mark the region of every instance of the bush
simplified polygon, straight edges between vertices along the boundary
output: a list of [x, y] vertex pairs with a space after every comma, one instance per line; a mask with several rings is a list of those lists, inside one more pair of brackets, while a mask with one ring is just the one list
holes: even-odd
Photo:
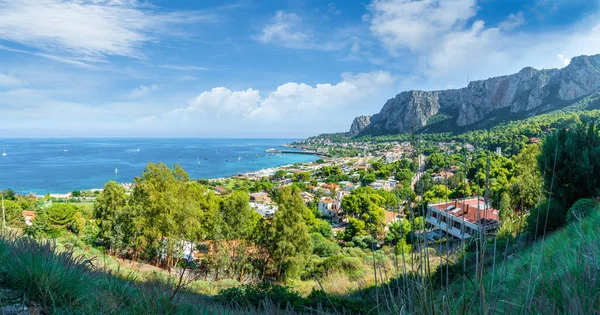
[[537, 208], [532, 209], [530, 214], [527, 218], [527, 229], [529, 237], [533, 238], [555, 230], [564, 225], [566, 221], [566, 211], [560, 202], [555, 199], [551, 199], [551, 201], [546, 200], [540, 204]]
[[332, 274], [337, 272], [341, 272], [348, 276], [352, 278], [360, 276], [364, 273], [362, 259], [357, 257], [349, 257], [341, 255], [335, 255], [324, 260], [317, 268], [318, 272], [322, 275], [327, 275]]
[[225, 289], [220, 291], [216, 298], [221, 303], [226, 304], [257, 307], [260, 307], [265, 301], [270, 300], [276, 305], [283, 308], [289, 306], [296, 307], [301, 305], [304, 299], [297, 293], [287, 286], [283, 286], [266, 282], [255, 284], [247, 284], [232, 288]]
[[339, 245], [327, 239], [319, 233], [310, 233], [313, 245], [313, 253], [318, 255], [321, 257], [328, 257], [339, 253], [341, 249]]
[[593, 210], [597, 207], [597, 203], [592, 199], [588, 198], [583, 198], [585, 199], [580, 199], [575, 202], [568, 211], [566, 217], [567, 222], [575, 221], [577, 218], [581, 219], [589, 214]]

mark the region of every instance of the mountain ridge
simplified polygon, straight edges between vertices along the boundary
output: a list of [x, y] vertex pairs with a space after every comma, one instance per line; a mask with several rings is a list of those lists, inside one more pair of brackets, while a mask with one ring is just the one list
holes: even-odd
[[348, 134], [354, 136], [389, 134], [421, 130], [442, 116], [455, 126], [462, 127], [470, 126], [482, 121], [495, 111], [507, 110], [511, 113], [528, 113], [545, 106], [570, 102], [600, 90], [600, 54], [589, 56], [584, 55], [572, 58], [570, 64], [563, 68], [538, 70], [531, 67], [526, 67], [516, 73], [471, 82], [464, 88], [432, 91], [412, 90], [401, 92], [386, 102], [379, 113], [370, 116], [369, 123], [361, 116], [355, 119]]

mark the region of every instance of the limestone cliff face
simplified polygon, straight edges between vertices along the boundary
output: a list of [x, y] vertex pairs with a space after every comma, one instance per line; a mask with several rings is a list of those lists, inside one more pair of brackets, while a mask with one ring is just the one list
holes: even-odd
[[353, 137], [357, 135], [370, 124], [371, 118], [371, 116], [367, 116], [363, 115], [363, 116], [356, 117], [352, 123], [349, 133], [349, 135]]
[[[412, 128], [418, 130], [426, 126], [429, 119], [439, 113], [443, 113], [453, 117], [453, 122], [459, 126], [466, 126], [477, 122], [483, 119], [495, 110], [507, 108], [513, 113], [524, 112], [549, 104], [573, 100], [600, 90], [600, 55], [575, 57], [567, 67], [560, 69], [537, 70], [528, 66], [515, 74], [471, 82], [466, 88], [437, 91], [412, 91], [402, 92], [386, 102], [380, 112], [372, 116], [370, 124], [364, 134], [408, 132]], [[351, 129], [350, 135], [354, 132], [359, 129]]]

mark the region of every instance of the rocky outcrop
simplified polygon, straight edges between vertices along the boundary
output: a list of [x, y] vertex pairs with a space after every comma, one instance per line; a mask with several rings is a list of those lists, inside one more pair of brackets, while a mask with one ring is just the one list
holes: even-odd
[[369, 125], [371, 121], [371, 116], [368, 116], [364, 115], [362, 116], [356, 117], [353, 121], [348, 134], [352, 137], [357, 135]]
[[[544, 105], [573, 100], [600, 90], [600, 55], [575, 57], [567, 67], [560, 69], [537, 70], [528, 66], [515, 74], [471, 82], [466, 88], [437, 91], [412, 91], [402, 92], [386, 102], [380, 112], [372, 116], [369, 126], [362, 133], [367, 134], [376, 134], [406, 132], [423, 128], [432, 117], [440, 113], [453, 117], [453, 122], [459, 126], [465, 126], [473, 124], [486, 118], [491, 113], [500, 109], [508, 109], [513, 113], [530, 111]], [[361, 128], [355, 129], [351, 128], [350, 135]]]

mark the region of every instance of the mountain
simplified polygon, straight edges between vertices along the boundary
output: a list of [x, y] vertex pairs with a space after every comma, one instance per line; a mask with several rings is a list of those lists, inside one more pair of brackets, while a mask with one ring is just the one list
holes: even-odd
[[370, 124], [371, 120], [371, 116], [367, 116], [363, 115], [363, 116], [356, 117], [353, 121], [353, 122], [350, 129], [349, 134], [352, 137], [357, 135]]
[[466, 88], [435, 91], [425, 91], [415, 90], [403, 92], [388, 100], [379, 113], [370, 117], [370, 123], [364, 124], [369, 120], [358, 116], [352, 124], [349, 135], [379, 135], [422, 130], [435, 125], [446, 130], [477, 125], [496, 119], [499, 114], [523, 117], [567, 105], [580, 98], [600, 90], [600, 55], [574, 57], [569, 65], [561, 69], [550, 69], [538, 70], [528, 66], [515, 74], [470, 82]]

